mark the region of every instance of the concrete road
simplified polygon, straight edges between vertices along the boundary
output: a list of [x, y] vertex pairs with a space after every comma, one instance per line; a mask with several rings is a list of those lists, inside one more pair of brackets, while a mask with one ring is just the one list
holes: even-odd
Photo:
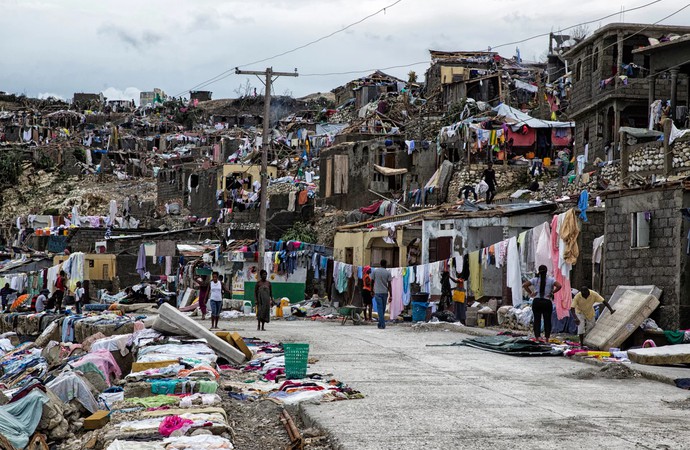
[[367, 399], [315, 405], [303, 405], [303, 411], [307, 418], [330, 433], [341, 449], [594, 449], [673, 449], [690, 447], [689, 410], [672, 409], [666, 402], [688, 399], [689, 392], [662, 383], [641, 379], [608, 380], [604, 379], [583, 380], [567, 378], [568, 374], [594, 367], [562, 357], [525, 358], [512, 357], [464, 347], [427, 347], [427, 344], [450, 344], [467, 336], [455, 332], [415, 332], [408, 326], [389, 326], [383, 331], [372, 325], [358, 326], [306, 321], [278, 321], [270, 323], [265, 332], [255, 332], [255, 321], [220, 322], [223, 329], [238, 330], [244, 335], [286, 342], [307, 342], [311, 344], [310, 355], [320, 360], [311, 367], [316, 371], [332, 373], [340, 380], [363, 392]]

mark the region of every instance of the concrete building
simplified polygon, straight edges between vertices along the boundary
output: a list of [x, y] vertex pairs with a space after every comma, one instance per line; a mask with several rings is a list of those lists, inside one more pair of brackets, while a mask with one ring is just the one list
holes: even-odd
[[192, 101], [196, 100], [200, 102], [213, 100], [212, 99], [212, 92], [210, 91], [191, 91], [190, 94], [190, 100]]
[[690, 215], [690, 185], [681, 183], [668, 183], [661, 186], [615, 191], [604, 194], [606, 206], [605, 239], [603, 254], [603, 294], [610, 296], [618, 285], [655, 285], [662, 289], [661, 304], [651, 316], [665, 331], [690, 328], [690, 268], [687, 237], [690, 226]]
[[322, 150], [320, 157], [320, 194], [326, 203], [349, 210], [368, 205], [381, 198], [380, 194], [387, 197], [398, 196], [404, 191], [423, 187], [436, 171], [437, 157], [434, 146], [422, 147], [409, 154], [403, 140], [387, 138], [360, 142], [347, 142]]
[[491, 102], [496, 105], [501, 96], [501, 74], [496, 61], [501, 59], [497, 52], [467, 52], [463, 51], [453, 52], [430, 50], [432, 64], [425, 74], [427, 98], [433, 97], [439, 105], [447, 106], [455, 103], [459, 103], [468, 98], [472, 98], [478, 101]]
[[[370, 221], [339, 227], [334, 237], [334, 260], [358, 266], [378, 265], [381, 259], [385, 259], [391, 267], [402, 267], [407, 265], [408, 252], [410, 244], [421, 241], [422, 235], [422, 215], [434, 210], [424, 210], [376, 219]], [[390, 226], [394, 228], [393, 232], [389, 232]], [[395, 239], [390, 239], [392, 233]]]
[[402, 80], [379, 71], [376, 71], [369, 75], [352, 81], [331, 91], [335, 96], [335, 102], [336, 106], [341, 106], [353, 100], [356, 110], [370, 102], [377, 99], [382, 94], [399, 92], [406, 83]]
[[[222, 174], [218, 179], [218, 190], [224, 190], [228, 185], [228, 181], [234, 178], [246, 180], [242, 187], [248, 190], [252, 190], [252, 184], [256, 181], [261, 181], [260, 175], [261, 171], [261, 165], [230, 164], [223, 164], [222, 169]], [[267, 172], [270, 178], [277, 178], [278, 171], [275, 166], [267, 166]]]
[[[575, 148], [582, 155], [585, 144], [589, 144], [589, 161], [597, 157], [605, 160], [609, 157], [618, 158], [617, 154], [607, 154], [606, 147], [617, 148], [620, 138], [618, 131], [622, 126], [646, 128], [649, 122], [650, 91], [658, 99], [670, 99], [672, 92], [672, 73], [664, 72], [647, 79], [651, 68], [649, 56], [633, 50], [650, 45], [650, 40], [674, 33], [681, 35], [690, 33], [690, 27], [615, 23], [600, 28], [586, 39], [569, 49], [564, 55], [568, 62], [573, 84], [569, 112], [570, 118], [576, 122]], [[676, 74], [677, 86], [677, 95], [685, 104], [688, 94], [688, 76], [684, 73]], [[652, 89], [648, 84], [653, 79]]]
[[140, 94], [140, 101], [139, 105], [142, 106], [153, 105], [154, 103], [158, 103], [162, 104], [167, 98], [167, 97], [164, 91], [158, 88], [154, 88], [153, 91], [142, 91]]

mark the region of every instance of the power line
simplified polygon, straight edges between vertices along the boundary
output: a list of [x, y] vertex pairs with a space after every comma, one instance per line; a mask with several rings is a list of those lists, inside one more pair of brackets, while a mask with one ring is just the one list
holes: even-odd
[[293, 53], [327, 39], [345, 31], [381, 13], [385, 13], [387, 9], [392, 8], [404, 0], [397, 0], [392, 3], [366, 16], [359, 20], [339, 29], [319, 38], [284, 52], [259, 60], [231, 68], [195, 86], [176, 95], [176, 96], [181, 95], [189, 91], [205, 87], [221, 80], [233, 74], [236, 68], [240, 68], [264, 62]]
[[[567, 30], [573, 28], [590, 24], [618, 15], [622, 13], [635, 11], [653, 5], [662, 1], [663, 0], [656, 0], [649, 3], [625, 10], [616, 12], [600, 18], [584, 22], [561, 29], [561, 31]], [[536, 35], [520, 40], [489, 47], [492, 49], [495, 49], [507, 46], [512, 45], [523, 43], [537, 38], [549, 36], [552, 33], [548, 32], [550, 33], [545, 33]]]
[[343, 75], [358, 74], [363, 73], [367, 73], [372, 72], [378, 70], [388, 70], [400, 68], [405, 68], [425, 64], [429, 64], [429, 61], [421, 61], [413, 63], [393, 66], [383, 68], [373, 69], [358, 70], [343, 72], [320, 73], [304, 74], [299, 76], [306, 77], [324, 76]]

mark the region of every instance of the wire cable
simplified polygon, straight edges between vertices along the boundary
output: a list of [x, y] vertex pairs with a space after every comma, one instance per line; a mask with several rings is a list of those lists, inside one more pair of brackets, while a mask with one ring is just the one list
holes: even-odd
[[387, 9], [392, 8], [404, 0], [397, 0], [392, 3], [366, 16], [359, 20], [312, 41], [281, 53], [262, 59], [245, 64], [235, 66], [205, 81], [200, 83], [189, 89], [181, 92], [174, 96], [178, 96], [190, 91], [202, 88], [226, 78], [234, 73], [235, 69], [261, 63], [283, 56], [290, 54], [310, 46], [334, 36], [347, 30], [381, 13], [385, 13]]
[[421, 61], [413, 63], [393, 66], [375, 69], [356, 70], [352, 71], [342, 72], [320, 73], [306, 74], [302, 74], [299, 76], [306, 77], [327, 76], [356, 74], [373, 72], [377, 70], [386, 70], [411, 67], [424, 64], [430, 64], [430, 61]]
[[[569, 29], [594, 23], [601, 21], [606, 19], [623, 13], [630, 12], [642, 9], [653, 5], [662, 1], [663, 0], [656, 0], [649, 3], [625, 10], [619, 11], [600, 18], [584, 22], [561, 29], [559, 31], [564, 31]], [[510, 42], [494, 46], [489, 47], [491, 50], [507, 46], [512, 45], [523, 43], [537, 38], [549, 36], [551, 32], [532, 36], [521, 40]]]

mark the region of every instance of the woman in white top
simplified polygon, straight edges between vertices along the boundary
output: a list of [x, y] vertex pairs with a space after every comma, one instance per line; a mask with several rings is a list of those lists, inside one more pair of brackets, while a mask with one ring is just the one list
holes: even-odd
[[217, 329], [220, 313], [222, 308], [223, 296], [223, 292], [228, 292], [220, 280], [218, 272], [213, 272], [211, 281], [209, 284], [209, 298], [211, 309], [211, 329]]

